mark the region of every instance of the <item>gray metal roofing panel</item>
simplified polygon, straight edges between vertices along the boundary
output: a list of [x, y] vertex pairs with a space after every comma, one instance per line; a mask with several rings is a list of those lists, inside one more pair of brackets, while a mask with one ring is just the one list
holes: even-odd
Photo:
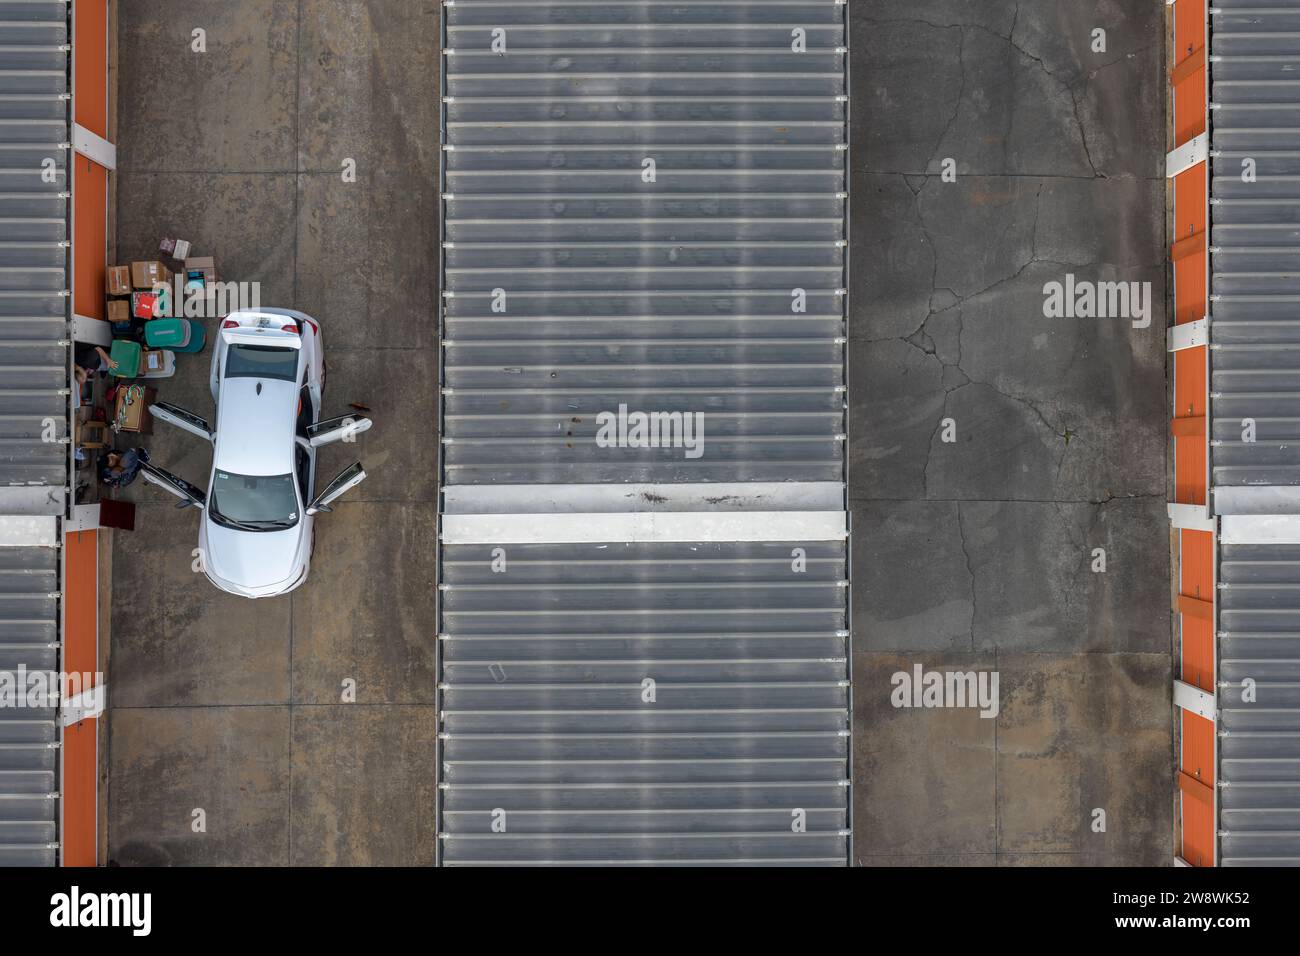
[[[1223, 866], [1300, 864], [1300, 545], [1225, 545], [1221, 546], [1219, 604], [1220, 859]], [[1256, 701], [1242, 701], [1244, 679], [1256, 681]]]
[[[1300, 319], [1300, 158], [1300, 81], [1293, 78], [1300, 65], [1300, 3], [1218, 0], [1211, 22], [1211, 204], [1211, 282], [1213, 337], [1213, 485], [1300, 485]], [[1253, 444], [1242, 441], [1243, 418], [1255, 419], [1257, 431]], [[1254, 160], [1256, 182], [1243, 182], [1243, 161]]]
[[[54, 708], [15, 707], [11, 702], [0, 708], [0, 866], [55, 865], [56, 858], [58, 801], [56, 795], [58, 727]], [[59, 552], [53, 547], [0, 547], [0, 670], [16, 675], [22, 667], [26, 672], [58, 670], [58, 630]]]
[[[61, 2], [0, 3], [0, 485], [47, 485], [62, 488], [66, 483], [67, 445], [42, 439], [48, 420], [52, 420], [58, 438], [66, 438], [67, 384], [67, 166], [69, 157], [67, 5]], [[48, 159], [54, 161], [54, 176], [47, 183], [42, 176], [42, 163]]]
[[[67, 439], [68, 336], [67, 175], [69, 156], [67, 3], [0, 0], [0, 486], [45, 486], [61, 490], [67, 483], [67, 443], [44, 441], [47, 425], [53, 422], [55, 438]], [[0, 866], [56, 865], [58, 858], [58, 721], [54, 708], [0, 707]], [[0, 547], [0, 671], [59, 670], [59, 553], [57, 547]], [[53, 160], [54, 175], [48, 183], [42, 178], [43, 161]], [[52, 508], [61, 508], [62, 492], [49, 498]]]
[[[649, 864], [734, 863], [847, 864], [848, 853], [849, 701], [845, 599], [846, 547], [841, 543], [506, 545], [508, 573], [493, 573], [493, 545], [449, 546], [442, 550], [441, 660], [442, 704], [440, 852], [443, 864]], [[807, 572], [792, 573], [791, 548], [807, 550]], [[642, 700], [643, 679], [656, 681], [655, 701]], [[505, 832], [493, 832], [494, 811], [505, 811]], [[798, 809], [805, 811], [806, 833], [792, 827]]]
[[[833, 3], [462, 3], [445, 6], [444, 111], [444, 476], [448, 483], [630, 481], [843, 480], [846, 101], [844, 7]], [[624, 404], [631, 410], [704, 412], [708, 452], [689, 460], [676, 448], [597, 448], [595, 416]], [[807, 53], [791, 51], [793, 29], [806, 30]], [[508, 53], [492, 53], [493, 30], [503, 30]], [[793, 289], [806, 292], [806, 312], [792, 312]], [[506, 312], [493, 312], [493, 289], [506, 291]], [[655, 183], [641, 181], [646, 158], [657, 163]]]

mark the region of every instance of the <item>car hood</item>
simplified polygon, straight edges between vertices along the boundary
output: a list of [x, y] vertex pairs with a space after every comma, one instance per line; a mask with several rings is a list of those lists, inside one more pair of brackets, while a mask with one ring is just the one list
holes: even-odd
[[256, 589], [279, 584], [296, 575], [300, 569], [302, 547], [308, 522], [302, 519], [292, 528], [280, 531], [252, 532], [223, 527], [205, 515], [204, 526], [206, 545], [203, 563], [207, 572], [241, 588]]

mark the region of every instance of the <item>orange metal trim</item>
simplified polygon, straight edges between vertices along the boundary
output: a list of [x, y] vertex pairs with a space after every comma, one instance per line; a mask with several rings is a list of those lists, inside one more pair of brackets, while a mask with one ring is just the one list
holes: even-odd
[[1204, 70], [1205, 64], [1205, 52], [1203, 44], [1180, 61], [1175, 68], [1170, 71], [1170, 79], [1171, 85], [1177, 86], [1190, 79], [1197, 73]]
[[92, 867], [97, 864], [97, 813], [98, 719], [91, 717], [65, 729], [63, 743], [62, 827], [63, 866]]
[[[1214, 688], [1215, 641], [1214, 596], [1216, 542], [1213, 533], [1185, 530], [1179, 533], [1179, 673], [1182, 680], [1208, 691]], [[1170, 257], [1172, 263], [1175, 325], [1199, 320], [1209, 314], [1208, 264], [1208, 162], [1199, 163], [1174, 177], [1171, 184], [1173, 211]], [[1174, 378], [1170, 430], [1174, 456], [1174, 501], [1202, 505], [1208, 501], [1208, 351], [1201, 347], [1174, 352], [1170, 363]], [[1196, 866], [1214, 866], [1217, 828], [1214, 783], [1216, 743], [1214, 723], [1180, 710], [1179, 847], [1181, 858]], [[1207, 131], [1207, 0], [1175, 0], [1172, 6], [1173, 33], [1169, 71], [1173, 144], [1178, 147]]]
[[74, 103], [74, 122], [104, 138], [108, 139], [107, 60], [107, 0], [76, 0], [73, 29]]
[[64, 549], [66, 592], [64, 601], [63, 670], [69, 673], [95, 673], [98, 665], [97, 622], [98, 536], [95, 530], [65, 534]]
[[1188, 417], [1179, 417], [1172, 419], [1170, 428], [1172, 434], [1176, 437], [1197, 437], [1204, 438], [1206, 434], [1206, 419], [1204, 415]]
[[83, 156], [75, 153], [72, 157], [74, 222], [73, 237], [73, 305], [75, 313], [97, 319], [106, 318], [104, 293], [107, 249], [107, 170]]
[[1213, 603], [1209, 601], [1180, 594], [1178, 598], [1178, 611], [1184, 615], [1211, 622], [1213, 621]]
[[1191, 776], [1185, 772], [1181, 771], [1177, 775], [1180, 792], [1206, 805], [1211, 805], [1213, 801], [1213, 790], [1203, 782]]
[[1203, 230], [1176, 242], [1172, 247], [1171, 258], [1175, 263], [1193, 254], [1206, 252], [1206, 242], [1204, 230]]

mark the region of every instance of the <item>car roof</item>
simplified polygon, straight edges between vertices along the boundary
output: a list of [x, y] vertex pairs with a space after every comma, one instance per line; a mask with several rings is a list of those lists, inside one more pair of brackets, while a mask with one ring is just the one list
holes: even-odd
[[221, 387], [217, 418], [217, 432], [214, 450], [214, 467], [227, 472], [244, 475], [281, 475], [294, 472], [294, 461], [297, 388], [294, 383], [268, 378], [238, 377], [223, 380]]

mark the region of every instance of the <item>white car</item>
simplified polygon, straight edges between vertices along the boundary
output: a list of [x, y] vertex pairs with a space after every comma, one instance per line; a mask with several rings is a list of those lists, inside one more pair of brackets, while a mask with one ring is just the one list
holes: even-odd
[[210, 384], [216, 408], [216, 429], [192, 412], [160, 401], [149, 407], [154, 416], [213, 443], [212, 467], [207, 492], [149, 462], [142, 466], [145, 479], [182, 499], [178, 507], [198, 507], [204, 511], [199, 533], [200, 560], [207, 577], [221, 590], [251, 598], [267, 597], [291, 592], [305, 581], [311, 558], [314, 515], [331, 510], [329, 504], [367, 477], [358, 461], [333, 478], [320, 494], [314, 494], [317, 448], [346, 439], [370, 428], [370, 419], [349, 415], [321, 422], [320, 413], [325, 374], [320, 325], [309, 316], [292, 310], [264, 308], [231, 313], [223, 320], [213, 348]]

